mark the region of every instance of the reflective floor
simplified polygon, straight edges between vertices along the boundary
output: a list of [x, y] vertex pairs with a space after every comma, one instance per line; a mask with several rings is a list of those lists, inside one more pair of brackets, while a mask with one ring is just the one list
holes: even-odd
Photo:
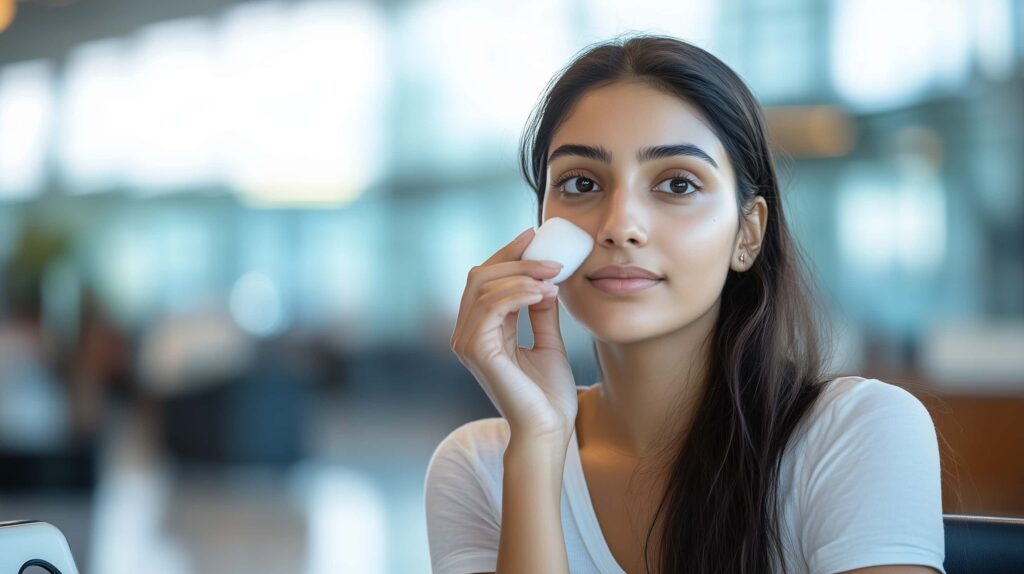
[[296, 465], [274, 468], [238, 465], [198, 465], [175, 462], [160, 453], [146, 419], [128, 409], [118, 409], [109, 423], [100, 458], [100, 482], [95, 494], [48, 492], [0, 496], [4, 519], [40, 519], [56, 524], [65, 532], [81, 572], [111, 574], [146, 572], [157, 574], [322, 572], [409, 573], [430, 571], [422, 498], [424, 472], [434, 447], [451, 430], [469, 418], [440, 406], [385, 404], [325, 397], [318, 400], [308, 423], [315, 427], [314, 456]]

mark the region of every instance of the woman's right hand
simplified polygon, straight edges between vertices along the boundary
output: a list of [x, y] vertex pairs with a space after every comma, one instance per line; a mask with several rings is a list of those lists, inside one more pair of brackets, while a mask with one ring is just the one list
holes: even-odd
[[[559, 327], [557, 285], [543, 281], [557, 276], [561, 266], [549, 267], [539, 261], [520, 259], [535, 234], [532, 228], [495, 253], [486, 262], [470, 269], [451, 343], [453, 352], [475, 377], [503, 417], [508, 420], [513, 440], [549, 442], [553, 445], [565, 446], [574, 430], [578, 404], [575, 383]], [[519, 309], [527, 305], [534, 336], [534, 346], [530, 349], [519, 347], [517, 333]]]

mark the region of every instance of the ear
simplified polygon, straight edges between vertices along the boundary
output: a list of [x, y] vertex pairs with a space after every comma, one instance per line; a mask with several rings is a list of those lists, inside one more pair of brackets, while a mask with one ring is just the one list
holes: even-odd
[[[750, 269], [759, 252], [767, 225], [768, 213], [768, 206], [763, 196], [757, 195], [748, 205], [740, 221], [740, 228], [737, 234], [737, 240], [734, 248], [730, 267], [737, 272], [743, 272]], [[740, 261], [741, 254], [745, 260]]]

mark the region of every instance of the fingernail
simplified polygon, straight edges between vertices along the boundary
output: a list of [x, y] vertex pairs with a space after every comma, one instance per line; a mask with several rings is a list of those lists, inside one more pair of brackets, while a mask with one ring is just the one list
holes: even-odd
[[541, 264], [547, 267], [555, 269], [560, 269], [564, 266], [562, 264], [557, 262], [548, 260], [543, 260], [545, 261], [541, 261]]

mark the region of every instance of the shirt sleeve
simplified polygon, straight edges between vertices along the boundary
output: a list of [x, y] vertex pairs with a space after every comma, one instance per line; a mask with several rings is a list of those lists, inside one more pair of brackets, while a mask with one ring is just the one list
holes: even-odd
[[944, 537], [942, 513], [940, 459], [933, 421], [924, 405], [905, 389], [873, 379], [868, 388], [847, 401], [836, 401], [825, 410], [820, 432], [808, 448], [802, 478], [804, 485], [801, 500], [804, 518], [801, 534], [804, 556], [811, 574], [831, 574], [871, 566], [904, 564], [929, 566], [944, 574]]
[[425, 504], [429, 549], [433, 574], [461, 574], [496, 571], [500, 534], [500, 520], [484, 486], [484, 475], [480, 472], [478, 459], [460, 438], [468, 427], [463, 427], [453, 432], [441, 442], [430, 459], [425, 480]]

